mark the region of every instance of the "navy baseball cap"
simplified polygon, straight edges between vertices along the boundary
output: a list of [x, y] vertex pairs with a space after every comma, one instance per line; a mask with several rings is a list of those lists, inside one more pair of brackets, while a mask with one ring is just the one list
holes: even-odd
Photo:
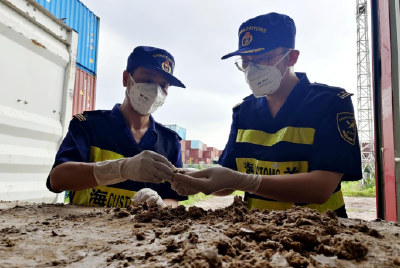
[[294, 21], [289, 16], [276, 13], [270, 13], [258, 16], [247, 21], [242, 24], [239, 29], [239, 49], [222, 57], [223, 60], [233, 56], [242, 55], [255, 55], [264, 53], [279, 47], [291, 48], [295, 48], [295, 41], [296, 29]]
[[136, 67], [140, 66], [159, 71], [163, 72], [167, 76], [171, 86], [175, 86], [179, 87], [186, 88], [184, 84], [180, 80], [173, 76], [173, 72], [175, 68], [175, 64], [174, 57], [169, 53], [165, 50], [153, 47], [143, 46], [137, 46], [133, 51], [128, 58], [126, 71], [130, 72]]

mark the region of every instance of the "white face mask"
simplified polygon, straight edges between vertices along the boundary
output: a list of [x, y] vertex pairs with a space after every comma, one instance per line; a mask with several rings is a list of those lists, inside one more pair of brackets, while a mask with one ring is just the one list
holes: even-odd
[[284, 54], [280, 60], [272, 66], [268, 66], [266, 69], [262, 70], [256, 68], [251, 62], [248, 67], [245, 71], [246, 82], [248, 83], [255, 97], [258, 98], [274, 93], [279, 87], [282, 79], [286, 74], [289, 68], [288, 66], [283, 76], [280, 71], [276, 66], [289, 54], [291, 50]]
[[167, 95], [162, 89], [159, 84], [153, 83], [135, 83], [132, 77], [129, 76], [132, 82], [130, 89], [127, 88], [128, 92], [128, 96], [131, 104], [134, 110], [135, 110], [139, 113], [144, 115], [153, 113], [160, 107], [164, 104]]

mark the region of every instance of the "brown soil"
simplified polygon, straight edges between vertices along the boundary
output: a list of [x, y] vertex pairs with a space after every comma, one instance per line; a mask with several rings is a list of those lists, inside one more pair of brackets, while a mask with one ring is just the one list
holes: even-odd
[[399, 224], [382, 221], [365, 222], [361, 220], [347, 219], [339, 219], [331, 212], [320, 214], [312, 210], [296, 208], [286, 211], [268, 211], [248, 210], [245, 203], [236, 197], [234, 203], [226, 208], [206, 211], [197, 207], [162, 208], [144, 203], [124, 209], [110, 209], [64, 205], [45, 204], [37, 205], [20, 205], [13, 203], [0, 203], [0, 267], [47, 267], [51, 266], [68, 267], [228, 267], [399, 267], [400, 253]]
[[[347, 213], [349, 218], [359, 219], [366, 220], [376, 220], [376, 199], [369, 197], [348, 197], [344, 197]], [[218, 209], [226, 207], [233, 203], [234, 196], [224, 196], [222, 197], [213, 197], [213, 198], [201, 201], [195, 203], [195, 206], [201, 207], [206, 210], [211, 209]]]

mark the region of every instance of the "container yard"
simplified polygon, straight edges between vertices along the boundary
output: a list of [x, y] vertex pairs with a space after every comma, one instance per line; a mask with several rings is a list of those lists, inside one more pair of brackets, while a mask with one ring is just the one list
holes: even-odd
[[73, 102], [72, 115], [83, 113], [85, 111], [91, 111], [95, 109], [97, 72], [98, 52], [99, 46], [100, 24], [100, 18], [98, 17], [79, 0], [64, 0], [60, 1], [34, 0], [53, 15], [78, 33], [78, 41], [76, 59], [76, 67], [75, 82], [73, 96]]
[[[259, 128], [238, 129], [235, 148], [224, 152], [236, 154], [228, 166], [242, 164], [240, 173], [216, 165], [223, 152], [210, 137], [196, 136], [196, 140], [187, 140], [187, 129], [175, 124], [163, 125], [179, 134], [182, 164], [175, 135], [160, 126], [160, 132], [153, 131], [143, 147], [133, 130], [126, 128], [124, 134], [130, 134], [127, 144], [112, 151], [119, 138], [107, 140], [104, 147], [84, 143], [97, 134], [101, 143], [103, 132], [112, 135], [120, 130], [107, 127], [118, 120], [112, 120], [98, 131], [84, 132], [92, 121], [81, 113], [96, 110], [98, 62], [102, 60], [99, 56], [100, 18], [81, 0], [0, 0], [0, 267], [166, 267], [209, 268], [292, 267], [296, 268], [359, 267], [400, 267], [400, 70], [400, 5], [398, 1], [378, 0], [356, 0], [358, 89], [358, 129], [354, 115], [345, 117], [340, 126], [338, 113], [332, 128], [346, 146], [354, 146], [358, 130], [362, 173], [358, 178], [355, 174], [348, 182], [373, 183], [373, 197], [359, 196], [358, 207], [352, 207], [343, 195], [346, 172], [314, 169], [308, 170], [310, 162], [297, 159], [305, 171], [283, 157], [278, 162], [266, 158], [289, 150], [284, 146], [291, 142], [296, 154], [323, 148], [313, 146], [315, 128], [289, 126], [272, 134]], [[288, 186], [276, 187], [276, 175], [258, 173], [260, 169], [281, 170], [285, 177], [321, 172], [325, 187], [337, 179], [335, 192], [328, 199], [316, 198], [318, 191]], [[257, 42], [256, 35], [272, 32], [254, 24], [238, 43], [244, 47]], [[65, 151], [73, 151], [84, 160], [65, 157], [64, 162], [56, 167], [55, 158], [66, 135]], [[175, 65], [169, 57], [156, 53], [149, 59], [162, 58], [161, 65], [151, 71], [164, 71], [171, 75]], [[57, 175], [77, 183], [70, 188], [54, 187]], [[70, 132], [71, 118], [84, 138], [79, 139]], [[125, 163], [101, 171], [97, 163]], [[296, 195], [301, 192], [309, 198], [282, 195], [275, 198], [276, 192], [290, 192]], [[339, 102], [353, 95], [345, 91], [334, 96]], [[120, 125], [129, 125], [127, 118], [118, 107]], [[218, 135], [216, 120], [204, 129]], [[213, 195], [230, 201], [212, 206]], [[177, 199], [178, 190], [189, 192], [187, 200]], [[373, 209], [369, 211], [361, 204], [366, 197]], [[368, 30], [367, 2], [371, 13], [370, 33]], [[145, 117], [130, 103], [134, 116]], [[221, 187], [212, 191], [198, 189], [212, 185]], [[211, 98], [201, 104], [202, 110], [215, 100]], [[153, 85], [159, 94], [161, 83], [145, 82]], [[173, 137], [172, 141], [160, 136], [164, 131]], [[118, 149], [137, 152], [131, 157]], [[240, 117], [240, 124], [250, 124], [246, 117]], [[77, 166], [88, 173], [75, 174]], [[62, 172], [52, 172], [63, 165], [67, 168]], [[163, 143], [158, 155], [153, 148]], [[121, 41], [123, 36], [115, 33], [115, 40]], [[121, 206], [110, 207], [110, 199]], [[340, 159], [353, 160], [349, 153]], [[250, 209], [252, 203], [265, 207]], [[63, 202], [67, 190], [69, 205]], [[371, 54], [369, 50], [368, 32], [371, 38]], [[252, 153], [261, 155], [258, 159], [250, 157]], [[344, 211], [349, 218], [337, 216]], [[179, 184], [179, 175], [187, 179]], [[106, 183], [98, 178], [109, 176]], [[237, 182], [238, 188], [232, 187], [231, 181]], [[194, 185], [196, 178], [204, 184]], [[244, 66], [236, 63], [236, 67], [240, 70]], [[148, 33], [159, 34], [152, 28]], [[329, 148], [333, 152], [343, 148]], [[204, 57], [209, 66], [214, 64]], [[147, 200], [134, 201], [144, 196]], [[213, 120], [220, 115], [216, 111]]]

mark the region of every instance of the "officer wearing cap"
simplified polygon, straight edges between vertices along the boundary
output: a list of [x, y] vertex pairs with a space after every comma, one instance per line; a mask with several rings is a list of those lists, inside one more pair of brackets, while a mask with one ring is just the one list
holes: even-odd
[[218, 163], [224, 167], [212, 168], [185, 176], [181, 175], [174, 177], [173, 187], [183, 194], [199, 191], [209, 194], [226, 195], [236, 190], [246, 191], [245, 196], [250, 208], [286, 210], [294, 205], [312, 208], [322, 213], [329, 209], [341, 217], [347, 217], [345, 206], [340, 185], [340, 181], [354, 181], [362, 178], [360, 149], [355, 122], [353, 105], [349, 94], [343, 89], [316, 83], [310, 83], [305, 73], [294, 73], [293, 68], [299, 57], [299, 51], [295, 49], [295, 40], [296, 30], [294, 22], [289, 16], [276, 13], [271, 13], [250, 19], [239, 27], [239, 49], [223, 57], [225, 59], [234, 56], [240, 56], [235, 62], [238, 69], [243, 72], [252, 93], [233, 109], [233, 120], [228, 142]]
[[126, 89], [124, 103], [116, 104], [112, 110], [83, 112], [83, 114], [75, 115], [69, 126], [69, 130], [58, 151], [53, 168], [47, 180], [47, 186], [50, 191], [57, 193], [68, 190], [69, 203], [83, 205], [115, 207], [125, 207], [130, 204], [133, 196], [133, 202], [145, 201], [176, 206], [178, 200], [187, 200], [171, 189], [171, 185], [168, 181], [177, 167], [182, 167], [180, 143], [180, 138], [177, 133], [156, 122], [151, 114], [162, 106], [168, 94], [169, 85], [185, 88], [183, 83], [173, 76], [175, 65], [174, 57], [166, 51], [158, 48], [141, 46], [135, 48], [128, 58], [127, 68], [123, 73], [123, 85]]

